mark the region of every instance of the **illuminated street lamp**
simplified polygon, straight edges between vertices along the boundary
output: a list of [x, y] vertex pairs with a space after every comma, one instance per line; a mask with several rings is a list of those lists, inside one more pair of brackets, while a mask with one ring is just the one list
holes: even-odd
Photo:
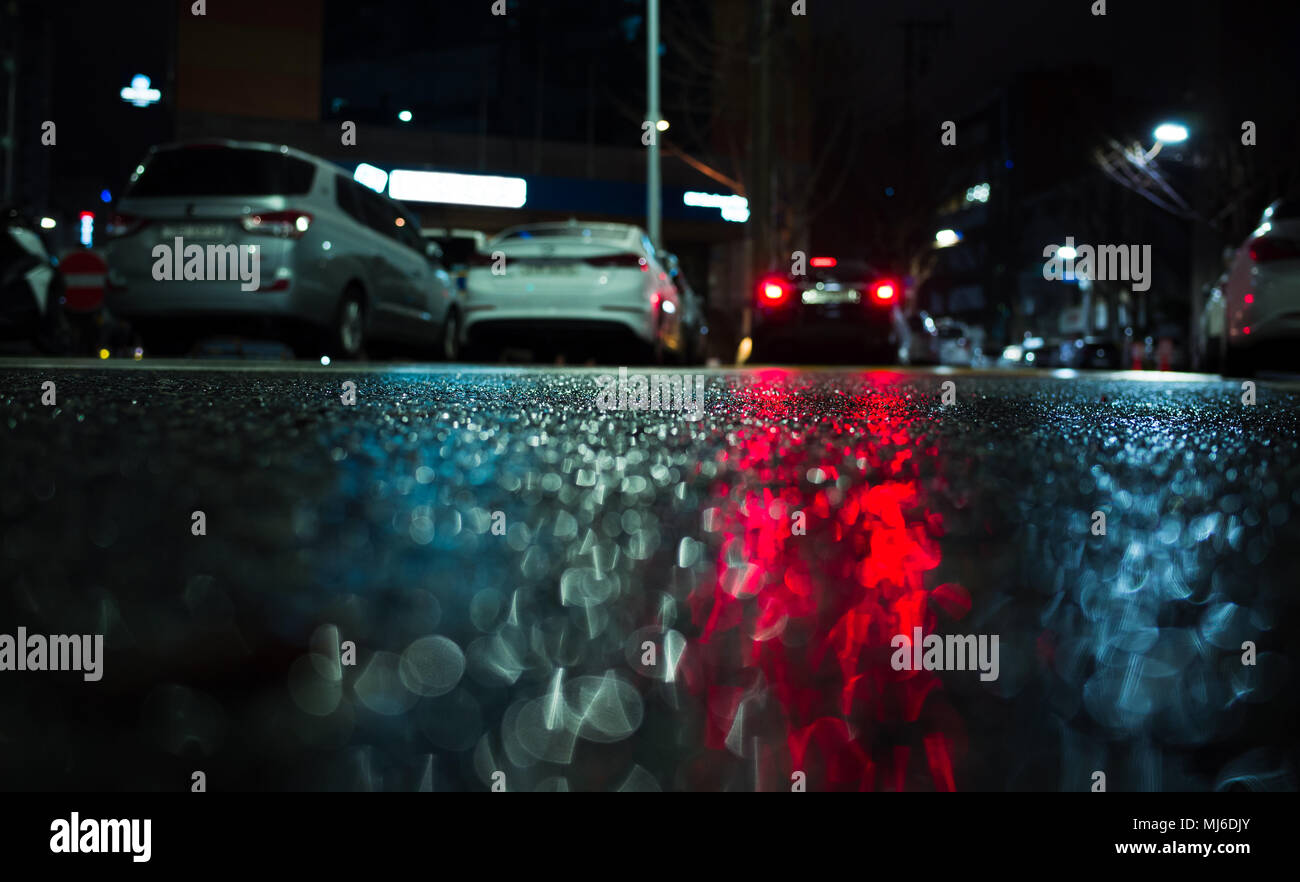
[[1181, 124], [1173, 123], [1163, 123], [1154, 130], [1154, 136], [1157, 142], [1170, 144], [1181, 143], [1187, 140], [1189, 134], [1187, 128]]
[[1161, 124], [1155, 128], [1153, 135], [1155, 142], [1150, 150], [1145, 152], [1144, 160], [1149, 161], [1157, 155], [1165, 144], [1179, 144], [1185, 142], [1189, 136], [1189, 132], [1186, 126], [1178, 123], [1168, 122]]

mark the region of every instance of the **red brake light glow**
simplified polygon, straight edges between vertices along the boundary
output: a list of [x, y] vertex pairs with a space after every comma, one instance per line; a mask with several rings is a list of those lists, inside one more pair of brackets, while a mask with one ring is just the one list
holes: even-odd
[[883, 280], [872, 284], [871, 289], [872, 300], [883, 303], [893, 302], [897, 296], [898, 292], [898, 288], [897, 284], [889, 280]]
[[759, 300], [761, 305], [774, 306], [782, 304], [790, 297], [791, 287], [781, 279], [769, 278], [759, 282]]
[[584, 258], [587, 265], [598, 268], [640, 268], [644, 273], [649, 271], [648, 263], [644, 257], [635, 253], [621, 253]]
[[833, 257], [815, 257], [811, 259], [811, 266], [822, 268], [834, 268], [837, 264], [837, 259]]

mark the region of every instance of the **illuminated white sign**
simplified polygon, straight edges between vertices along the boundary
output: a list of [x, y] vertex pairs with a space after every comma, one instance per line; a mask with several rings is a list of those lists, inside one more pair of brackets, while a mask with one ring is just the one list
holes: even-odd
[[747, 198], [736, 195], [724, 195], [689, 191], [683, 194], [683, 201], [685, 205], [693, 207], [719, 208], [723, 219], [732, 222], [743, 223], [748, 220], [750, 215]]
[[527, 193], [527, 181], [521, 178], [397, 169], [389, 173], [388, 192], [390, 197], [404, 201], [427, 202], [506, 208], [519, 208], [525, 205]]
[[365, 163], [360, 163], [354, 173], [354, 180], [371, 189], [383, 194], [388, 182], [388, 173], [372, 165]]
[[120, 90], [121, 99], [139, 107], [144, 107], [159, 101], [161, 97], [160, 90], [151, 87], [151, 79], [143, 74], [136, 74], [131, 81], [131, 85]]

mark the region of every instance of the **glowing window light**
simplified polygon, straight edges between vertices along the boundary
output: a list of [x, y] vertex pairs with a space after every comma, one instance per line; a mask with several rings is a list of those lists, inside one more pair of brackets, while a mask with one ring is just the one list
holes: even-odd
[[365, 163], [360, 163], [354, 171], [354, 180], [377, 192], [382, 193], [387, 186], [389, 177], [388, 173], [372, 165]]
[[686, 206], [716, 208], [720, 210], [723, 219], [730, 222], [743, 223], [749, 219], [748, 199], [737, 195], [725, 195], [688, 191], [683, 194], [683, 202]]
[[151, 79], [143, 74], [137, 74], [132, 77], [130, 86], [122, 88], [119, 94], [123, 100], [137, 107], [145, 107], [158, 102], [161, 97], [160, 90], [151, 87]]
[[521, 178], [397, 169], [391, 172], [388, 181], [388, 193], [391, 198], [405, 201], [428, 202], [506, 208], [520, 208], [526, 204], [527, 182]]

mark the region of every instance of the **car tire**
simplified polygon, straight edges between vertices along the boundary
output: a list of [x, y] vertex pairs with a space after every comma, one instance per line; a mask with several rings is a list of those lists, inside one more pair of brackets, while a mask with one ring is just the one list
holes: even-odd
[[365, 346], [365, 305], [363, 293], [358, 285], [350, 285], [340, 298], [334, 319], [326, 335], [325, 350], [330, 356], [342, 359], [357, 359], [364, 356]]
[[438, 356], [441, 361], [454, 362], [460, 360], [462, 354], [460, 340], [461, 328], [460, 312], [452, 307], [448, 312], [441, 329]]

